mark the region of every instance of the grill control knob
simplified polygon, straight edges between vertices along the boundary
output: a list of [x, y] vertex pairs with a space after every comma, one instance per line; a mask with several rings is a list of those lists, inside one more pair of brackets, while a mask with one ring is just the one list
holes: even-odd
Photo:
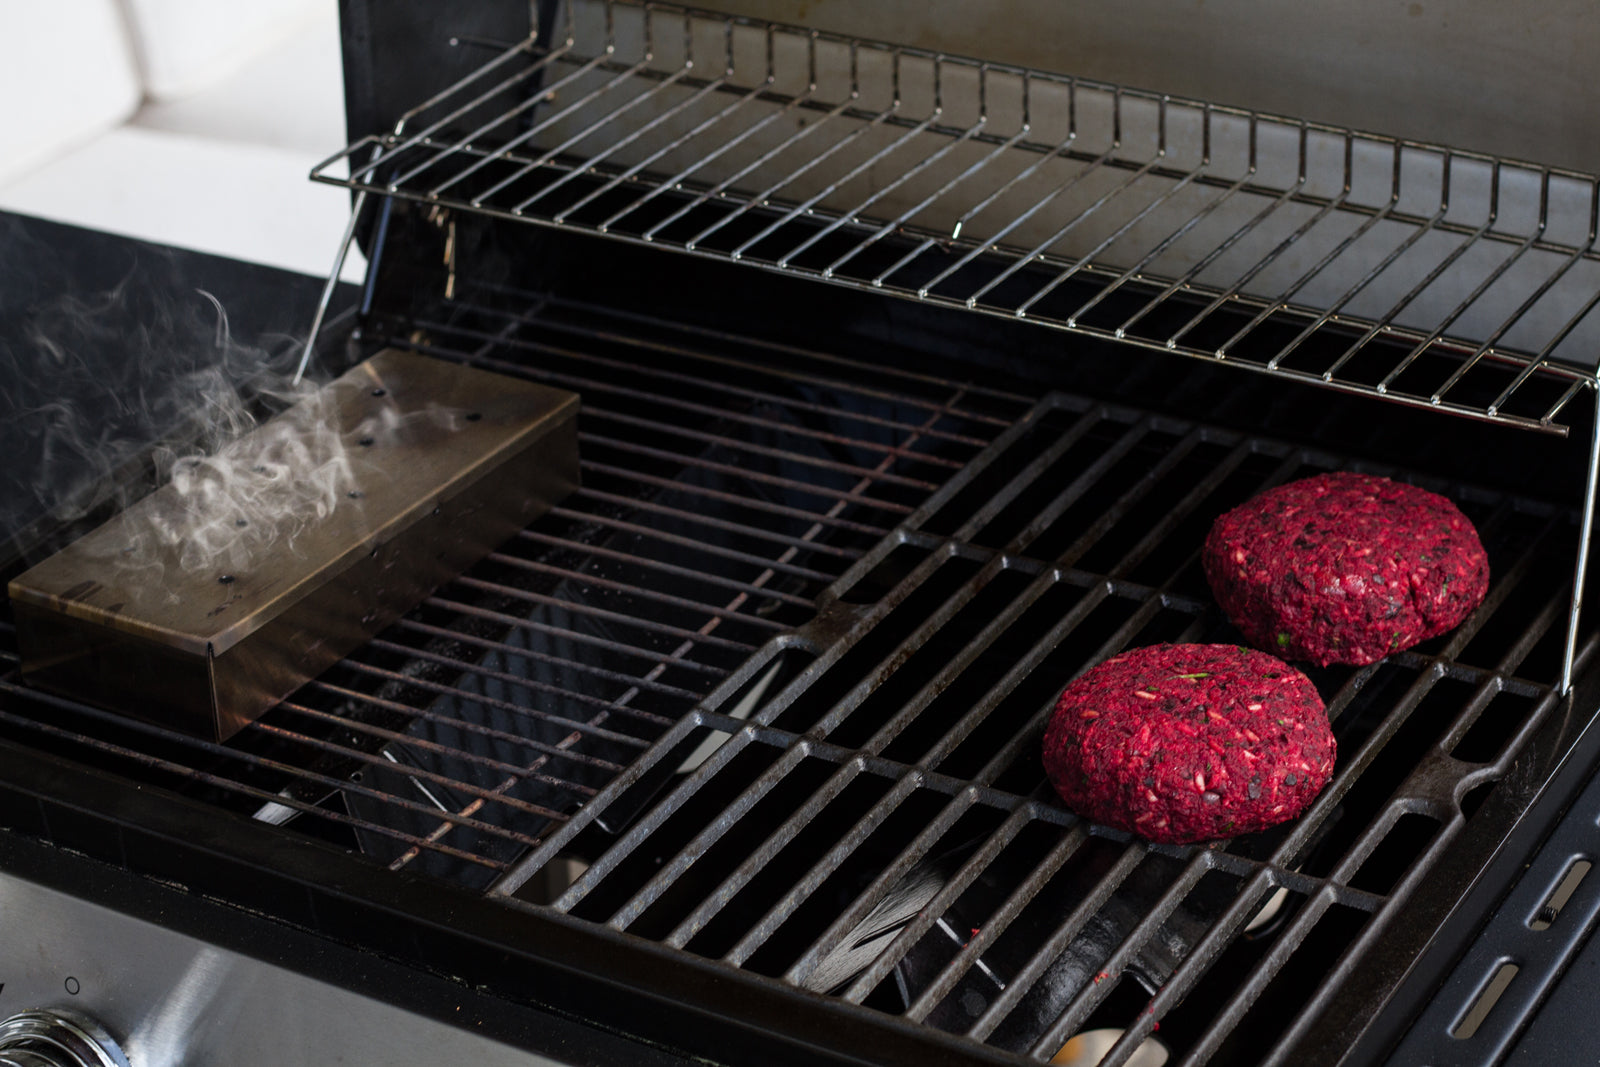
[[36, 1010], [18, 1013], [0, 1022], [0, 1067], [129, 1067], [128, 1062], [114, 1040], [95, 1021], [76, 1013], [54, 1010]]

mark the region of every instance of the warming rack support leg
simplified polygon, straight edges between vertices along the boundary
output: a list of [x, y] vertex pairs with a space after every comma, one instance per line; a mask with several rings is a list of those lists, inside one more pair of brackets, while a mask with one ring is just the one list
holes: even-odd
[[309, 363], [355, 234], [356, 228], [368, 196], [367, 190], [360, 190], [353, 201], [349, 220], [339, 245], [332, 268], [321, 294], [302, 354], [291, 384], [298, 385], [301, 381]]
[[1564, 697], [1571, 689], [1579, 619], [1582, 605], [1596, 502], [1597, 480], [1600, 480], [1600, 371], [1592, 383], [1596, 393], [1591, 442], [1586, 475], [1586, 481], [1572, 596], [1562, 666], [1560, 692]]

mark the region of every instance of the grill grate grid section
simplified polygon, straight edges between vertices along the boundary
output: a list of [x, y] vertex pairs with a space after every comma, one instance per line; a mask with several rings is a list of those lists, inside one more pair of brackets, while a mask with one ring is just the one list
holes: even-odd
[[815, 614], [815, 597], [1031, 403], [1016, 395], [944, 382], [728, 336], [708, 337], [660, 322], [622, 319], [577, 305], [540, 307], [538, 315], [495, 310], [493, 293], [480, 305], [459, 302], [401, 342], [442, 357], [583, 390], [583, 489], [229, 743], [216, 746], [30, 689], [19, 682], [12, 623], [0, 625], [0, 731], [34, 745], [367, 854], [382, 864], [480, 888], [566, 820], [764, 644], [783, 639]]
[[[1020, 421], [839, 580], [801, 635], [816, 634], [806, 666], [744, 718], [727, 714], [745, 692], [731, 685], [690, 715], [575, 820], [500, 879], [492, 892], [514, 899], [621, 797], [709, 731], [728, 740], [549, 901], [553, 908], [777, 981], [835, 995], [1032, 1059], [1050, 1059], [1076, 1031], [1105, 1025], [1125, 1031], [1106, 1063], [1123, 1063], [1153, 1031], [1187, 1065], [1248, 1054], [1282, 1058], [1338, 988], [1343, 958], [1365, 951], [1466, 824], [1474, 792], [1506, 775], [1522, 744], [1562, 702], [1546, 679], [1558, 670], [1569, 577], [1558, 563], [1576, 525], [1567, 509], [1456, 484], [1431, 486], [1460, 501], [1490, 548], [1494, 579], [1486, 603], [1456, 631], [1365, 668], [1308, 668], [1328, 707], [1341, 748], [1336, 777], [1304, 816], [1283, 828], [1206, 847], [1153, 845], [1077, 821], [1054, 801], [1039, 763], [1038, 740], [1056, 693], [1076, 673], [1122, 648], [1163, 640], [1238, 640], [1211, 605], [1197, 561], [1200, 538], [1214, 515], [1266, 487], [1350, 463], [1315, 450], [1114, 407], [1053, 396]], [[741, 673], [753, 679], [786, 653], [767, 647]], [[1288, 897], [1275, 919], [1251, 925], [1280, 891]]]
[[1593, 351], [1600, 340], [1600, 179], [1582, 174], [1040, 72], [653, 3], [570, 0], [564, 41], [519, 43], [405, 117], [392, 134], [360, 140], [314, 169], [314, 179], [447, 209], [583, 232], [1224, 363], [1312, 384], [1531, 429], [1564, 434], [1563, 409], [1594, 383]]
[[[1059, 393], [1043, 401], [553, 299], [529, 314], [485, 298], [418, 325], [411, 347], [583, 391], [584, 489], [227, 746], [202, 743], [19, 686], [10, 649], [0, 683], [0, 735], [361, 852], [380, 864], [481, 890], [505, 907], [554, 911], [713, 961], [733, 979], [808, 988], [1026, 1060], [1048, 1059], [1077, 1030], [1105, 1025], [1126, 1031], [1107, 1063], [1123, 1062], [1152, 1031], [1186, 1064], [1285, 1055], [1463, 828], [1480, 788], [1497, 781], [1560, 702], [1548, 679], [1559, 672], [1574, 522], [1568, 509], [1466, 485], [1423, 482], [1456, 498], [1482, 530], [1496, 576], [1487, 603], [1458, 631], [1366, 668], [1313, 670], [1341, 743], [1337, 777], [1307, 815], [1288, 827], [1207, 848], [1148, 845], [1076, 820], [1043, 788], [1037, 742], [1050, 702], [1070, 676], [1122, 648], [1157, 640], [1231, 640], [1197, 569], [1197, 546], [1214, 515], [1270, 485], [1352, 462], [1336, 454]], [[886, 900], [914, 906], [886, 921]], [[867, 942], [840, 967], [840, 946]]]

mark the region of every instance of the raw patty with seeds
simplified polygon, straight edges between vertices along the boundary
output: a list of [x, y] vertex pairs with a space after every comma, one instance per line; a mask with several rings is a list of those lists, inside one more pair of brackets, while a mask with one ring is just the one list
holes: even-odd
[[1045, 734], [1043, 759], [1052, 784], [1072, 810], [1092, 820], [1157, 842], [1188, 843], [1258, 831], [1292, 818], [1304, 810], [1332, 776], [1336, 747], [1322, 700], [1307, 676], [1270, 655], [1235, 645], [1157, 645], [1131, 650], [1093, 667], [1064, 689]]
[[1336, 471], [1271, 489], [1216, 519], [1201, 556], [1208, 581], [1223, 610], [1251, 643], [1286, 657], [1319, 663], [1368, 664], [1456, 627], [1484, 600], [1490, 579], [1487, 556], [1472, 524], [1447, 497], [1378, 476]]

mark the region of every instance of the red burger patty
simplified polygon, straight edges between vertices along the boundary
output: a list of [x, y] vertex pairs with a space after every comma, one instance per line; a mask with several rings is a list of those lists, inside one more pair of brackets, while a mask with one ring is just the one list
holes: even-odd
[[1257, 831], [1299, 815], [1329, 780], [1334, 767], [1335, 743], [1319, 693], [1305, 675], [1274, 657], [1239, 645], [1156, 645], [1128, 651], [1092, 668], [1064, 689], [1045, 734], [1043, 759], [1052, 784], [1072, 810], [1092, 820], [1157, 842], [1187, 843]]
[[1489, 578], [1488, 559], [1473, 525], [1448, 498], [1413, 486], [1359, 473], [1335, 472], [1297, 481], [1263, 493], [1216, 519], [1204, 544], [1203, 564], [1211, 589], [1227, 615], [1251, 643], [1284, 656], [1319, 663], [1366, 664], [1456, 627], [1485, 599]]

